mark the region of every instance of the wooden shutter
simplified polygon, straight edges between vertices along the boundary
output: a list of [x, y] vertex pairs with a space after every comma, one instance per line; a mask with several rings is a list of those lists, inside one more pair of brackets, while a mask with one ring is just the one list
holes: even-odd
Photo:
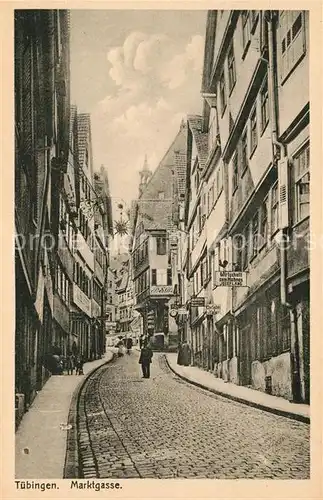
[[289, 198], [288, 185], [289, 187], [288, 178], [288, 161], [285, 157], [283, 160], [279, 162], [279, 167], [278, 165], [279, 173], [279, 211], [280, 229], [283, 229], [289, 227]]

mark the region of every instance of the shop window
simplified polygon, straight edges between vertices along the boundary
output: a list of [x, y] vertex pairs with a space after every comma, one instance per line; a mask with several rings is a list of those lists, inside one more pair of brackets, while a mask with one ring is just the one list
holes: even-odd
[[294, 158], [295, 186], [296, 201], [295, 208], [295, 221], [297, 222], [303, 219], [309, 215], [310, 203], [310, 174], [309, 170], [310, 164], [310, 149], [308, 143]]

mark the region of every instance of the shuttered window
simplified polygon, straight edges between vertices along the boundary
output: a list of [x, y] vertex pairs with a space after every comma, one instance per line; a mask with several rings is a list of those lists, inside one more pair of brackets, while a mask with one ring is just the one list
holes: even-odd
[[286, 10], [281, 12], [280, 17], [279, 29], [280, 31], [280, 42], [281, 64], [281, 80], [285, 80], [294, 68], [300, 59], [305, 53], [306, 48], [305, 45], [305, 20], [304, 11], [291, 11]]

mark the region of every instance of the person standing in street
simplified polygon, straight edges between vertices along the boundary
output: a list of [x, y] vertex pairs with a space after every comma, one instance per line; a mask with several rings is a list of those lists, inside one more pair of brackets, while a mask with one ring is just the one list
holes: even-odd
[[139, 361], [139, 365], [140, 363], [142, 367], [143, 378], [150, 378], [150, 365], [152, 361], [153, 353], [153, 352], [149, 345], [147, 341], [145, 341], [141, 350]]
[[67, 372], [68, 376], [69, 374], [73, 375], [73, 373], [75, 366], [75, 358], [73, 354], [69, 350], [67, 357]]

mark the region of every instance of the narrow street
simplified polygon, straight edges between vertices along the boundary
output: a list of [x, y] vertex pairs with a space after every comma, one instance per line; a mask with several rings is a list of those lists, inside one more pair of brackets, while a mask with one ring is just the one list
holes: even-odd
[[243, 478], [302, 479], [309, 478], [310, 459], [309, 450], [309, 425], [255, 409], [212, 394], [188, 384], [177, 377], [170, 371], [162, 354], [155, 354], [150, 379], [142, 379], [138, 359], [138, 352], [133, 351], [130, 356], [125, 356], [102, 368], [90, 376], [81, 394], [79, 406], [79, 439], [80, 463], [84, 478], [202, 478], [233, 479]]

